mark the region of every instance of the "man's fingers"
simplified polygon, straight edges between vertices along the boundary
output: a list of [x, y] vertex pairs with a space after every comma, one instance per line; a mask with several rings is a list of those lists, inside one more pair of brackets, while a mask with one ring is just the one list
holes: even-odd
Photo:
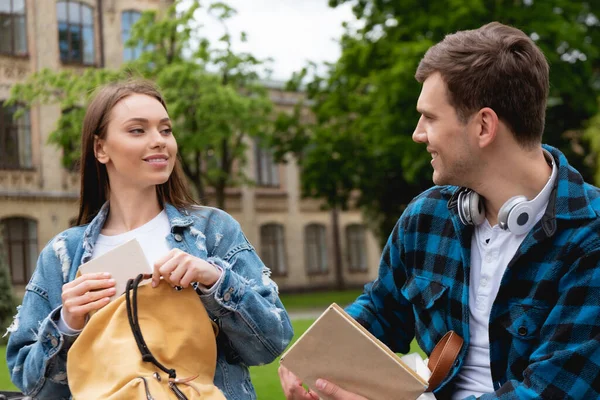
[[321, 379], [316, 380], [316, 387], [322, 394], [326, 395], [328, 400], [367, 400], [367, 399], [359, 395], [351, 393], [342, 389], [338, 386], [330, 382]]
[[330, 397], [335, 400], [341, 399], [337, 396], [340, 391], [340, 389], [338, 386], [331, 383], [322, 379], [318, 379], [316, 382], [316, 387], [324, 394]]
[[292, 373], [285, 367], [280, 365], [278, 372], [286, 400], [319, 400], [319, 397], [306, 391], [302, 385], [301, 381]]

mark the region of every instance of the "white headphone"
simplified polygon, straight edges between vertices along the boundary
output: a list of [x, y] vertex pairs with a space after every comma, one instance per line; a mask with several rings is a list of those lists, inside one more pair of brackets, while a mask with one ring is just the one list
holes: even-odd
[[[501, 228], [517, 235], [526, 233], [532, 228], [536, 221], [534, 214], [540, 207], [544, 203], [548, 200], [549, 195], [548, 186], [554, 182], [557, 171], [556, 164], [551, 154], [543, 148], [546, 158], [551, 162], [552, 168], [552, 173], [547, 183], [540, 193], [534, 199], [529, 200], [523, 195], [511, 197], [500, 209], [498, 215], [498, 224]], [[464, 225], [479, 225], [485, 221], [485, 211], [483, 202], [480, 196], [475, 192], [469, 189], [462, 190], [458, 195], [457, 204], [459, 218]]]

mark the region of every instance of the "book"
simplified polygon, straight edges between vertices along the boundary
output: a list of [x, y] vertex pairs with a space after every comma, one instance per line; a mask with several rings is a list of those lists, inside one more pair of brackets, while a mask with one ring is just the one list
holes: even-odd
[[363, 396], [371, 400], [415, 400], [427, 389], [428, 383], [415, 372], [384, 344], [376, 338], [334, 302], [280, 358], [280, 363], [287, 368], [314, 391], [321, 395], [315, 388], [316, 379], [322, 378], [331, 382], [346, 390]]
[[[140, 243], [134, 238], [81, 265], [79, 269], [78, 274], [106, 272], [110, 273], [112, 278], [116, 281], [116, 292], [110, 299], [111, 302], [125, 292], [127, 280], [136, 278], [140, 274], [152, 274], [152, 268], [146, 258]], [[151, 280], [144, 280], [140, 284], [149, 282]]]

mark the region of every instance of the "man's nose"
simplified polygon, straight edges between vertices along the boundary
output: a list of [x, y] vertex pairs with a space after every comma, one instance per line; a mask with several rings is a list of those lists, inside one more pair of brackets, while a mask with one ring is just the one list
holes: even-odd
[[427, 141], [427, 135], [422, 123], [421, 122], [422, 117], [421, 117], [418, 122], [416, 127], [412, 135], [412, 138], [414, 142], [419, 143], [426, 143]]

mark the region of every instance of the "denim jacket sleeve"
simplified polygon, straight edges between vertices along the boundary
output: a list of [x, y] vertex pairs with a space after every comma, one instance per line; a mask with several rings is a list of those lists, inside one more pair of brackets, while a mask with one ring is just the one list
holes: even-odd
[[284, 351], [293, 336], [293, 331], [289, 317], [279, 298], [277, 285], [270, 279], [270, 271], [259, 258], [255, 250], [244, 235], [238, 222], [224, 212], [218, 211], [209, 219], [221, 219], [216, 223], [223, 228], [218, 235], [219, 240], [207, 239], [208, 261], [222, 268], [224, 274], [208, 293], [200, 296], [209, 314], [218, 324], [222, 333], [226, 335], [229, 343], [236, 356], [246, 365], [260, 365], [270, 363]]
[[77, 336], [64, 335], [58, 330], [57, 323], [62, 305], [61, 297], [63, 280], [59, 261], [52, 246], [53, 241], [48, 244], [39, 256], [37, 266], [32, 278], [26, 288], [22, 304], [9, 331], [10, 335], [7, 348], [7, 362], [12, 382], [25, 394], [37, 399], [67, 399], [71, 397], [67, 382], [66, 371], [66, 364], [67, 352]]

